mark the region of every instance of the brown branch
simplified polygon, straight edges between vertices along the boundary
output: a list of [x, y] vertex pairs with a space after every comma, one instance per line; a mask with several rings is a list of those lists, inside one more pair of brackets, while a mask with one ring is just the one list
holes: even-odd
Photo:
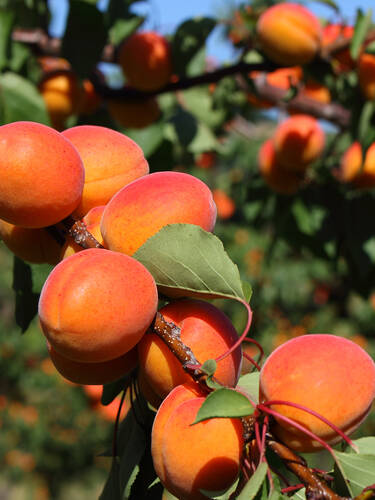
[[70, 216], [53, 226], [46, 227], [46, 229], [57, 242], [61, 245], [63, 245], [68, 235], [80, 246], [85, 249], [92, 248], [104, 248], [87, 229], [86, 224], [81, 220], [77, 220]]

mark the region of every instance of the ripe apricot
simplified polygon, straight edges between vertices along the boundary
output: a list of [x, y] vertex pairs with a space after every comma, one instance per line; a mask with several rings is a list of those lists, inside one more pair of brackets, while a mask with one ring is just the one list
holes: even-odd
[[160, 109], [157, 100], [154, 98], [150, 98], [140, 101], [131, 101], [127, 100], [111, 99], [107, 101], [108, 110], [110, 114], [119, 125], [126, 128], [131, 128], [142, 129], [154, 123], [160, 117]]
[[[160, 310], [166, 321], [174, 323], [181, 328], [181, 339], [184, 344], [191, 348], [197, 360], [202, 363], [209, 359], [214, 359], [225, 353], [238, 339], [238, 334], [227, 316], [220, 310], [210, 303], [199, 300], [189, 299], [184, 299], [171, 302]], [[183, 371], [181, 365], [165, 344], [156, 334], [149, 332], [141, 340], [138, 345], [139, 361], [140, 366], [146, 380], [150, 386], [162, 399], [175, 387], [188, 381], [191, 377]], [[218, 362], [215, 376], [222, 385], [234, 387], [238, 381], [241, 365], [242, 352], [240, 345], [236, 350], [222, 360]]]
[[293, 65], [307, 64], [313, 60], [319, 50], [321, 38], [321, 27], [318, 18], [303, 6], [293, 3], [281, 3], [267, 9], [260, 17], [257, 24], [257, 31], [259, 43], [263, 52], [275, 63], [288, 66]]
[[328, 88], [318, 82], [310, 79], [306, 81], [305, 85], [301, 91], [302, 95], [306, 96], [324, 104], [328, 104], [331, 100], [331, 96]]
[[203, 182], [189, 174], [164, 171], [166, 172], [157, 172], [140, 178], [127, 185], [116, 194], [105, 207], [101, 223], [101, 230], [105, 244], [109, 249], [131, 255], [150, 237], [167, 224], [180, 223], [195, 224], [200, 226], [207, 231], [212, 231], [216, 220], [216, 207], [210, 190]]
[[232, 217], [234, 213], [236, 208], [234, 200], [229, 196], [228, 196], [226, 192], [221, 189], [214, 189], [212, 195], [213, 193], [213, 198], [217, 208], [217, 214], [219, 218], [224, 219], [228, 219]]
[[170, 80], [172, 73], [171, 54], [170, 45], [164, 36], [152, 31], [146, 32], [139, 32], [132, 35], [124, 41], [119, 50], [118, 60], [129, 85], [138, 89], [147, 91], [156, 90], [165, 85]]
[[49, 275], [43, 287], [39, 302], [39, 316], [42, 329], [53, 348], [60, 354], [74, 361], [92, 363], [102, 362], [117, 358], [131, 350], [139, 341], [151, 323], [156, 313], [158, 296], [154, 279], [146, 268], [136, 260], [122, 254], [103, 249], [88, 249], [71, 256], [59, 263]]
[[347, 150], [342, 157], [340, 165], [339, 177], [342, 182], [350, 182], [356, 187], [362, 189], [367, 188], [371, 188], [375, 186], [375, 143], [372, 144], [367, 151], [364, 162], [363, 161], [363, 156], [361, 144], [358, 142], [354, 142]]
[[[303, 76], [303, 72], [301, 66], [292, 66], [294, 67], [279, 68], [274, 71], [267, 73], [266, 78], [267, 83], [273, 86], [281, 89], [286, 90], [290, 89], [291, 85], [297, 86], [301, 80]], [[249, 102], [258, 108], [265, 109], [273, 107], [274, 105], [273, 103], [264, 99], [261, 99], [254, 95], [249, 93], [247, 96]], [[260, 73], [259, 71], [253, 71], [248, 75], [252, 78], [256, 78]]]
[[47, 342], [49, 354], [52, 361], [55, 367], [60, 374], [68, 380], [74, 383], [78, 384], [101, 385], [112, 382], [118, 379], [135, 368], [138, 361], [137, 350], [134, 348], [120, 357], [103, 362], [91, 363], [78, 362], [67, 358], [59, 353]]
[[362, 93], [366, 100], [373, 100], [375, 97], [375, 56], [371, 54], [364, 53], [359, 57], [358, 64], [358, 75], [359, 85]]
[[274, 143], [277, 160], [281, 165], [287, 169], [299, 172], [304, 171], [308, 165], [319, 157], [323, 152], [325, 141], [325, 136], [317, 120], [309, 115], [299, 114], [287, 119], [278, 126], [274, 135]]
[[70, 141], [53, 129], [38, 123], [21, 121], [0, 126], [0, 218], [15, 225], [33, 228], [44, 227], [57, 223], [72, 213], [80, 202], [84, 181], [84, 169], [82, 161], [77, 151]]
[[106, 127], [90, 125], [81, 125], [66, 130], [61, 134], [72, 143], [78, 151], [82, 159], [85, 170], [85, 182], [81, 202], [74, 213], [81, 218], [92, 208], [101, 205], [105, 205], [117, 191], [127, 184], [149, 172], [149, 167], [142, 150], [134, 141], [125, 135]]
[[48, 263], [54, 265], [58, 263], [61, 250], [60, 246], [54, 238], [44, 229], [35, 229], [25, 228], [8, 223], [0, 219], [0, 238], [4, 243], [15, 255], [21, 259], [31, 263]]
[[[269, 356], [260, 373], [260, 401], [282, 400], [296, 403], [307, 407], [323, 416], [347, 434], [353, 432], [362, 422], [370, 410], [371, 404], [375, 396], [375, 364], [369, 355], [355, 343], [345, 338], [326, 334], [310, 334], [294, 338], [281, 345]], [[326, 442], [332, 444], [341, 439], [332, 428], [313, 415], [293, 407], [282, 405], [272, 405], [272, 409], [304, 426]], [[301, 452], [309, 452], [321, 449], [321, 445], [299, 430], [277, 418], [273, 429], [274, 433], [291, 448]]]
[[[327, 24], [322, 31], [322, 37], [321, 44], [323, 48], [331, 44], [336, 41], [339, 37], [345, 39], [351, 39], [353, 35], [354, 31], [353, 26], [344, 25], [338, 24]], [[334, 53], [332, 61], [334, 66], [340, 71], [348, 71], [353, 68], [355, 64], [350, 54], [350, 50], [346, 48], [338, 51]]]
[[266, 140], [260, 148], [258, 155], [258, 162], [260, 173], [269, 187], [276, 192], [281, 194], [290, 195], [296, 193], [303, 183], [303, 177], [300, 173], [289, 170], [280, 165], [277, 160], [274, 146], [272, 140]]
[[152, 453], [156, 472], [167, 490], [182, 500], [203, 500], [207, 498], [200, 490], [220, 491], [229, 488], [238, 476], [243, 446], [242, 424], [240, 419], [222, 418], [215, 418], [192, 425], [199, 409], [204, 401], [204, 397], [191, 397], [186, 391], [182, 396], [177, 387], [163, 402], [156, 415], [152, 432]]

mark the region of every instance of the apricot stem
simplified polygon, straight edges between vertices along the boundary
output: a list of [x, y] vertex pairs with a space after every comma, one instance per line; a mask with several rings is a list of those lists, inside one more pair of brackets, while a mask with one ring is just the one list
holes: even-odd
[[67, 218], [52, 226], [47, 227], [46, 229], [61, 246], [65, 241], [67, 235], [71, 236], [76, 244], [80, 245], [83, 249], [94, 248], [104, 248], [88, 230], [86, 224], [81, 220], [77, 220], [72, 216], [68, 216]]

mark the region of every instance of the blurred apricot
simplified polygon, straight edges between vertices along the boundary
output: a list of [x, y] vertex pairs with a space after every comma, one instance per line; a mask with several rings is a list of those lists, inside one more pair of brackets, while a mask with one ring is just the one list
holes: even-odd
[[195, 160], [195, 164], [200, 168], [205, 169], [210, 169], [214, 166], [216, 158], [216, 154], [215, 153], [211, 151], [206, 151], [208, 152], [203, 152], [198, 155]]
[[137, 100], [129, 101], [131, 100], [109, 99], [107, 102], [108, 109], [110, 114], [119, 125], [126, 128], [131, 128], [142, 129], [154, 123], [160, 117], [160, 109], [157, 100], [154, 98], [149, 98], [144, 100]]
[[[333, 43], [339, 38], [350, 40], [353, 36], [354, 30], [353, 26], [351, 26], [340, 24], [327, 24], [322, 31], [322, 37], [321, 44], [323, 48], [327, 47]], [[345, 48], [334, 53], [332, 58], [334, 66], [340, 71], [348, 71], [354, 67], [355, 63], [351, 57], [349, 49]]]
[[375, 187], [375, 142], [368, 149], [364, 161], [363, 160], [362, 146], [359, 142], [355, 142], [345, 152], [341, 159], [338, 176], [341, 181], [345, 183], [352, 183], [357, 188], [362, 189]]
[[232, 217], [234, 213], [236, 208], [234, 200], [222, 189], [214, 189], [212, 195], [213, 193], [213, 198], [217, 208], [217, 214], [219, 218], [224, 220], [228, 219]]
[[358, 74], [359, 86], [362, 93], [366, 100], [373, 100], [375, 97], [375, 56], [371, 54], [364, 53], [360, 55], [358, 62], [358, 69], [357, 67]]

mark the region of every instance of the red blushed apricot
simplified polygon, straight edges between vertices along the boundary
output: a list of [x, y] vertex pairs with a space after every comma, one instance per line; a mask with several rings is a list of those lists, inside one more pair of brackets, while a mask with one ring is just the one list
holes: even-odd
[[[322, 39], [321, 44], [323, 48], [331, 44], [339, 38], [346, 39], [350, 40], [353, 36], [354, 30], [353, 26], [342, 25], [338, 24], [328, 24], [323, 28], [322, 33]], [[355, 63], [351, 57], [349, 49], [344, 49], [334, 53], [332, 61], [335, 67], [340, 71], [348, 71], [354, 67]]]
[[60, 221], [72, 213], [78, 205], [81, 199], [85, 173], [81, 158], [72, 143], [55, 130], [39, 123], [21, 121], [8, 124], [0, 127], [0, 218], [10, 223], [24, 227], [36, 228], [52, 225]]
[[122, 254], [103, 249], [88, 249], [69, 257], [58, 264], [50, 274], [43, 287], [39, 303], [39, 316], [42, 329], [53, 348], [60, 354], [74, 361], [89, 363], [104, 362], [121, 356], [129, 351], [137, 344], [151, 323], [156, 313], [158, 297], [155, 282], [148, 270], [136, 260]]
[[149, 171], [149, 167], [142, 150], [135, 142], [125, 135], [106, 127], [90, 125], [81, 125], [66, 130], [61, 134], [74, 145], [82, 159], [85, 171], [85, 182], [81, 201], [75, 212], [78, 217], [83, 217], [92, 208], [100, 205], [104, 205], [123, 187], [139, 177], [146, 175]]
[[220, 189], [215, 189], [213, 192], [213, 198], [217, 208], [217, 213], [219, 218], [224, 219], [228, 219], [232, 217], [234, 213], [236, 208], [234, 200], [226, 194], [226, 192]]
[[281, 165], [287, 169], [302, 172], [306, 169], [307, 165], [317, 159], [322, 153], [324, 149], [325, 139], [324, 133], [319, 125], [318, 121], [309, 115], [299, 114], [291, 117], [286, 120], [277, 127], [274, 137], [274, 143], [277, 160]]
[[58, 353], [49, 343], [47, 343], [49, 354], [52, 361], [55, 367], [60, 374], [68, 380], [74, 383], [78, 384], [101, 385], [112, 382], [118, 379], [135, 368], [138, 362], [137, 350], [134, 348], [120, 357], [103, 362], [97, 363], [86, 363], [74, 361], [67, 358]]
[[375, 187], [375, 142], [370, 146], [366, 153], [364, 164], [363, 159], [362, 148], [359, 142], [354, 142], [344, 154], [341, 160], [339, 173], [338, 175], [340, 180], [345, 183], [348, 182], [352, 183], [356, 187], [362, 189]]
[[109, 249], [131, 255], [149, 238], [167, 224], [182, 223], [200, 225], [205, 231], [212, 231], [216, 220], [216, 207], [210, 190], [202, 181], [188, 174], [177, 172], [157, 172], [140, 178], [123, 188], [112, 198], [105, 208], [101, 223], [101, 230], [105, 244]]
[[[105, 208], [105, 205], [92, 208], [85, 216], [83, 219], [87, 229], [102, 246], [104, 244], [100, 229], [100, 223], [103, 212]], [[60, 250], [60, 261], [74, 254], [83, 250], [83, 247], [77, 244], [72, 237], [68, 236], [63, 246]]]
[[297, 192], [302, 185], [304, 180], [302, 174], [286, 169], [278, 163], [276, 156], [274, 145], [272, 140], [266, 140], [260, 148], [258, 155], [258, 162], [260, 173], [269, 187], [276, 192], [285, 195], [291, 195]]
[[269, 8], [260, 16], [257, 25], [257, 31], [259, 43], [262, 50], [273, 62], [283, 65], [301, 65], [306, 64], [312, 61], [316, 55], [320, 47], [321, 35], [321, 26], [318, 18], [303, 6], [293, 3], [282, 3]]
[[[238, 334], [227, 316], [220, 310], [211, 304], [203, 301], [191, 299], [184, 299], [171, 302], [160, 310], [166, 321], [174, 323], [181, 328], [181, 339], [184, 344], [191, 348], [197, 360], [202, 363], [209, 359], [214, 359], [225, 353], [238, 339]], [[148, 332], [141, 340], [138, 345], [139, 361], [144, 376], [149, 385], [163, 399], [173, 388], [190, 380], [190, 376], [184, 372], [181, 365], [163, 342], [156, 334]], [[218, 362], [215, 376], [222, 385], [234, 387], [238, 381], [241, 365], [242, 352], [240, 345], [236, 350], [222, 360]]]
[[9, 249], [18, 257], [30, 263], [48, 263], [54, 265], [58, 263], [61, 250], [60, 246], [52, 236], [44, 229], [35, 229], [25, 228], [8, 223], [0, 219], [0, 238]]
[[[182, 402], [172, 410], [168, 419], [159, 430], [162, 434], [160, 438], [160, 460], [162, 464], [163, 483], [167, 490], [182, 500], [203, 500], [207, 498], [200, 490], [220, 491], [229, 488], [237, 478], [240, 466], [243, 446], [243, 431], [241, 419], [215, 418], [192, 425], [200, 408], [204, 401], [205, 397], [197, 397]], [[154, 424], [152, 439], [154, 439], [157, 429]], [[157, 474], [159, 472], [154, 457], [154, 463]], [[155, 420], [159, 420], [157, 414]], [[181, 436], [185, 437], [181, 441]]]
[[[306, 406], [323, 416], [347, 434], [354, 432], [370, 411], [371, 404], [375, 396], [375, 364], [369, 355], [355, 343], [345, 338], [326, 334], [312, 334], [296, 337], [281, 345], [269, 356], [260, 373], [260, 401], [283, 400]], [[331, 428], [316, 417], [297, 408], [281, 405], [273, 405], [272, 409], [304, 426], [326, 442], [332, 444], [342, 439]], [[272, 431], [290, 447], [300, 452], [309, 452], [321, 449], [320, 444], [285, 422], [278, 420]]]
[[110, 100], [107, 101], [108, 110], [110, 114], [119, 125], [126, 128], [131, 128], [142, 129], [154, 123], [160, 117], [160, 109], [157, 100], [154, 98], [150, 98], [140, 101]]
[[140, 32], [132, 35], [124, 41], [119, 50], [118, 60], [129, 85], [138, 89], [147, 91], [156, 90], [165, 85], [170, 79], [172, 74], [171, 53], [170, 46], [165, 37], [155, 32], [151, 31], [149, 32]]
[[358, 66], [358, 75], [359, 85], [362, 93], [366, 100], [373, 100], [375, 96], [375, 56], [373, 55], [364, 53], [359, 57]]

